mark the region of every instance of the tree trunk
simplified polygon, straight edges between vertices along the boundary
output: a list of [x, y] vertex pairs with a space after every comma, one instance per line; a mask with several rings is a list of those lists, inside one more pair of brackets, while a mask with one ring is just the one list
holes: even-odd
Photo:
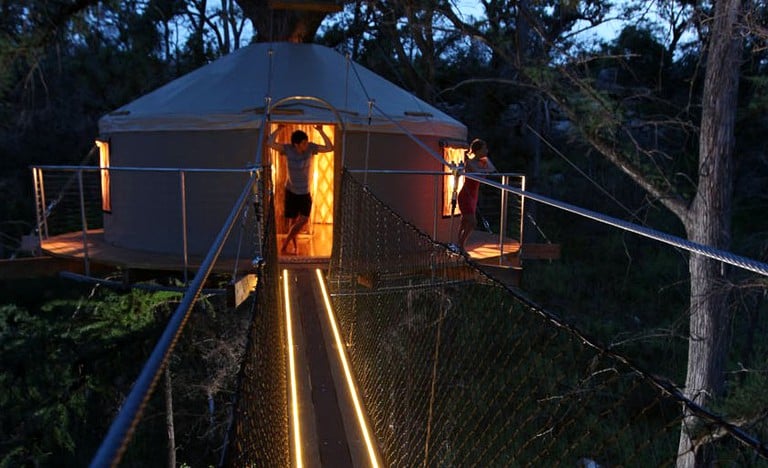
[[[702, 104], [702, 117], [700, 134], [699, 177], [696, 196], [684, 222], [689, 240], [705, 245], [726, 250], [730, 243], [733, 167], [734, 131], [737, 102], [740, 58], [742, 45], [737, 29], [742, 0], [721, 0], [716, 2], [714, 19], [709, 46]], [[690, 320], [688, 362], [685, 390], [686, 396], [703, 407], [721, 392], [723, 387], [730, 315], [727, 304], [728, 292], [724, 282], [725, 266], [719, 262], [697, 254], [691, 254], [689, 265], [691, 285], [690, 296]], [[686, 411], [682, 426], [678, 452], [678, 467], [693, 467], [706, 462], [706, 455], [693, 440], [697, 419]]]
[[257, 33], [257, 42], [284, 42], [307, 43], [312, 42], [321, 23], [330, 11], [338, 11], [339, 6], [331, 0], [296, 1], [286, 0], [281, 1], [277, 0], [236, 0], [246, 17], [251, 20], [253, 26]]

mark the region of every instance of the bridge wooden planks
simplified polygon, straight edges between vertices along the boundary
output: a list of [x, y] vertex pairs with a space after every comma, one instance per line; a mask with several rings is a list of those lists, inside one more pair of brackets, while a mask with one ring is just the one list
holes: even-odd
[[352, 434], [356, 433], [354, 412], [345, 384], [332, 337], [327, 322], [325, 307], [313, 267], [304, 265], [290, 265], [289, 275], [294, 326], [294, 346], [297, 351], [297, 371], [299, 375], [300, 407], [303, 415], [302, 420], [304, 443], [305, 465], [342, 468], [368, 466], [362, 450], [362, 442]]

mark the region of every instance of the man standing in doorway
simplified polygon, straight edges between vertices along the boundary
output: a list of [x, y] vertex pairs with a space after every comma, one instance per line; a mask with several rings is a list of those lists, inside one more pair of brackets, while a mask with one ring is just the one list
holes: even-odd
[[309, 220], [312, 204], [312, 200], [310, 192], [310, 172], [315, 154], [333, 151], [333, 145], [330, 139], [324, 132], [322, 124], [314, 126], [324, 140], [324, 144], [320, 145], [310, 141], [308, 136], [303, 130], [297, 130], [292, 133], [290, 143], [276, 143], [277, 136], [285, 126], [281, 123], [274, 132], [268, 137], [267, 146], [286, 156], [288, 172], [286, 180], [284, 212], [287, 219], [291, 220], [291, 227], [281, 247], [281, 253], [288, 253], [288, 246], [292, 242], [294, 255], [298, 251], [296, 237]]

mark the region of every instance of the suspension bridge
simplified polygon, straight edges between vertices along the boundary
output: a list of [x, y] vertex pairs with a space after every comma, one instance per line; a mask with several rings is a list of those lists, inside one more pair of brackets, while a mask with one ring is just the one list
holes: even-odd
[[[684, 406], [708, 422], [702, 440], [716, 440], [724, 456], [756, 461], [767, 455], [762, 441], [684, 398], [678, 386], [634, 366], [630, 360], [598, 345], [576, 329], [529, 301], [488, 265], [487, 252], [499, 248], [496, 239], [464, 253], [433, 239], [375, 196], [355, 175], [344, 171], [331, 247], [308, 237], [300, 241], [307, 253], [328, 252], [328, 256], [281, 257], [277, 251], [279, 233], [269, 192], [261, 190], [258, 202], [253, 204], [253, 186], [258, 185], [258, 175], [253, 172], [207, 256], [184, 261], [154, 258], [170, 269], [197, 271], [184, 288], [186, 293], [92, 461], [92, 466], [117, 465], [130, 446], [131, 437], [141, 429], [142, 412], [152, 394], [193, 306], [211, 274], [232, 272], [234, 280], [253, 274], [241, 306], [252, 308], [252, 320], [240, 376], [235, 409], [221, 455], [220, 466], [508, 466], [513, 465], [674, 466]], [[258, 255], [253, 258], [218, 258], [222, 246], [247, 216], [258, 220]], [[71, 255], [82, 263], [90, 251], [92, 276], [100, 263], [97, 237]], [[700, 252], [764, 273], [764, 264], [699, 247]], [[648, 235], [695, 250], [688, 242], [647, 230]], [[518, 189], [482, 178], [482, 183], [514, 194]], [[71, 232], [41, 245], [61, 249]], [[502, 243], [502, 248], [519, 255], [519, 245]], [[614, 226], [620, 223], [593, 213], [586, 213]], [[571, 211], [579, 208], [546, 199]], [[536, 194], [524, 192], [517, 195], [536, 199]], [[491, 264], [504, 257], [492, 254]]]
[[[69, 271], [69, 277], [111, 285], [141, 287], [134, 278], [146, 271], [180, 273], [183, 296], [93, 457], [91, 467], [114, 466], [130, 453], [132, 437], [144, 428], [142, 416], [202, 293], [230, 294], [232, 307], [249, 308], [251, 317], [231, 420], [220, 451], [220, 466], [672, 466], [677, 460], [684, 410], [696, 416], [697, 427], [685, 427], [697, 444], [712, 447], [716, 461], [748, 465], [765, 463], [768, 448], [756, 435], [685, 398], [678, 384], [651, 374], [531, 301], [516, 287], [526, 256], [557, 257], [555, 246], [532, 246], [523, 239], [524, 204], [539, 203], [762, 275], [768, 275], [768, 265], [696, 244], [527, 191], [523, 179], [514, 174], [483, 175], [464, 173], [458, 164], [466, 149], [466, 127], [406, 93], [386, 88], [383, 80], [312, 45], [256, 45], [227, 57], [222, 68], [185, 77], [105, 117], [101, 129], [113, 137], [99, 142], [99, 166], [33, 167], [38, 219], [35, 248], [48, 255], [23, 262], [21, 269], [48, 272]], [[286, 232], [280, 198], [286, 171], [277, 155], [262, 154], [265, 131], [272, 131], [276, 120], [312, 134], [315, 123], [329, 128], [338, 152], [315, 161], [313, 219], [294, 256], [279, 255], [277, 248]], [[495, 236], [462, 252], [449, 243], [455, 236], [455, 197], [461, 177], [476, 179], [499, 198]], [[344, 81], [341, 91], [298, 95], [274, 77], [295, 76], [295, 63], [315, 63], [312, 84]], [[246, 88], [215, 101], [205, 94], [222, 82]], [[228, 290], [207, 290], [215, 274], [230, 277]], [[264, 106], [241, 101], [263, 89]], [[394, 154], [415, 155], [404, 169]], [[191, 104], [177, 99], [190, 89], [196, 100]], [[122, 275], [104, 277], [102, 268]], [[148, 107], [161, 102], [159, 114]], [[269, 96], [291, 96], [273, 102]]]

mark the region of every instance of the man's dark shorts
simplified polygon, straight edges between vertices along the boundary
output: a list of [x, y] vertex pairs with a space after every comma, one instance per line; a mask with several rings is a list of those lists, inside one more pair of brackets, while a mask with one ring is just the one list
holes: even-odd
[[303, 194], [301, 195], [292, 193], [291, 191], [286, 189], [285, 193], [284, 216], [289, 219], [296, 218], [299, 214], [309, 218], [312, 205], [312, 199], [310, 194]]

